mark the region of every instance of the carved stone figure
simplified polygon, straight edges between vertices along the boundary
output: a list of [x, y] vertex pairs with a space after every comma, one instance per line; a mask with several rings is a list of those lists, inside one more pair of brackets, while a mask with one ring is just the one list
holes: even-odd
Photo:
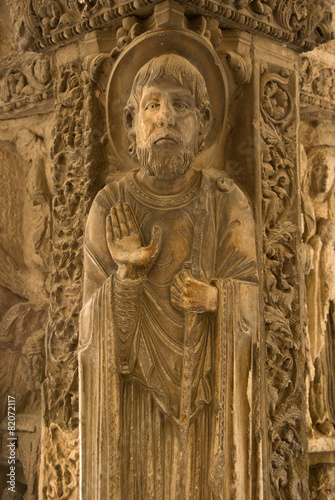
[[211, 108], [204, 80], [197, 69], [184, 58], [169, 54], [152, 59], [137, 72], [124, 114], [124, 122], [132, 143], [129, 151], [139, 159], [140, 167], [102, 189], [93, 203], [86, 228], [84, 302], [81, 319], [80, 359], [81, 391], [82, 498], [137, 498], [196, 499], [249, 497], [250, 475], [248, 460], [251, 445], [249, 427], [248, 380], [251, 368], [252, 333], [255, 329], [257, 280], [253, 218], [246, 198], [236, 185], [220, 173], [194, 170], [191, 165], [202, 147], [211, 123]]
[[311, 358], [314, 368], [310, 391], [310, 412], [313, 425], [320, 432], [327, 435], [335, 435], [335, 331], [335, 276], [334, 272], [335, 250], [335, 216], [334, 193], [335, 165], [335, 148], [324, 146], [313, 148], [308, 154], [308, 175], [305, 188], [304, 205], [305, 225], [304, 240], [306, 244], [307, 266], [306, 286], [307, 291], [308, 326]]

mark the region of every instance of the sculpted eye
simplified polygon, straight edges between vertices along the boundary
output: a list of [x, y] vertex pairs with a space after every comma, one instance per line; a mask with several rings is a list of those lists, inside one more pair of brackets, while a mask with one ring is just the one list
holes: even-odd
[[182, 111], [188, 109], [189, 106], [188, 105], [186, 102], [178, 102], [174, 103], [175, 110], [176, 108], [178, 111]]
[[146, 110], [154, 110], [158, 108], [159, 106], [159, 104], [154, 102], [149, 102], [145, 107]]

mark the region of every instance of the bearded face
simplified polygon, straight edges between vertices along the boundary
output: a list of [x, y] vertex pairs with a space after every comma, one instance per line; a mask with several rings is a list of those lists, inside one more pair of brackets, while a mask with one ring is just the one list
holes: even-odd
[[194, 98], [187, 87], [178, 84], [170, 77], [164, 77], [154, 84], [143, 88], [139, 109], [135, 117], [136, 135], [136, 153], [141, 165], [149, 175], [161, 178], [168, 178], [172, 179], [183, 175], [189, 170], [199, 150], [199, 123], [200, 113], [196, 107]]
[[140, 165], [147, 171], [150, 176], [155, 176], [159, 178], [175, 178], [185, 174], [190, 168], [198, 152], [197, 144], [195, 140], [190, 144], [185, 144], [182, 137], [171, 130], [162, 129], [161, 133], [154, 133], [145, 141], [139, 139], [136, 148], [136, 152]]

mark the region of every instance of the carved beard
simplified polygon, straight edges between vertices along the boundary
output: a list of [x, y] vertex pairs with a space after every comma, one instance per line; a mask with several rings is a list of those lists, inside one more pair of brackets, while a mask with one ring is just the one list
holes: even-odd
[[[184, 175], [190, 168], [198, 152], [198, 148], [195, 141], [185, 146], [180, 138], [175, 133], [172, 137], [178, 141], [176, 142], [156, 143], [158, 137], [164, 137], [163, 133], [159, 136], [157, 133], [150, 136], [149, 140], [136, 145], [136, 152], [140, 165], [147, 171], [150, 176], [154, 176], [158, 178], [173, 179]], [[170, 131], [169, 136], [172, 136]]]

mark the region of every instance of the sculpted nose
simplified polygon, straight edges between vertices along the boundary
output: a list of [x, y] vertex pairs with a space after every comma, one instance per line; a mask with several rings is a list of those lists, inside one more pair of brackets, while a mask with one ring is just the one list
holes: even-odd
[[160, 110], [160, 113], [158, 119], [158, 124], [160, 127], [169, 126], [167, 127], [172, 127], [175, 125], [175, 121], [172, 110], [170, 110], [168, 106], [162, 106]]

